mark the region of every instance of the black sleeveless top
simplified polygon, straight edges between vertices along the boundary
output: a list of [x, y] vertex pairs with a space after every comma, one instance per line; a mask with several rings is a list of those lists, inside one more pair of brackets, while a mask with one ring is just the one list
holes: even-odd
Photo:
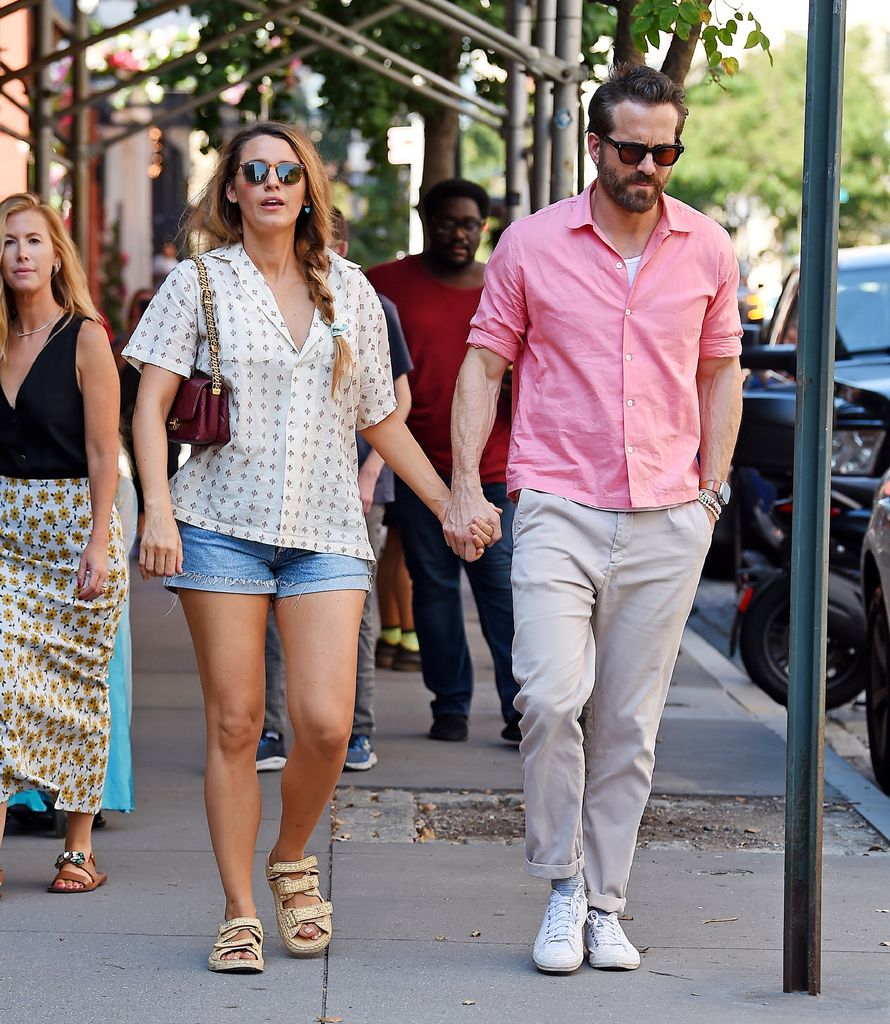
[[84, 318], [75, 315], [70, 321], [54, 328], [45, 346], [38, 354], [18, 392], [15, 408], [11, 407], [4, 391], [0, 386], [0, 474], [14, 478], [49, 479], [84, 477], [88, 476], [83, 401], [76, 374], [77, 339]]

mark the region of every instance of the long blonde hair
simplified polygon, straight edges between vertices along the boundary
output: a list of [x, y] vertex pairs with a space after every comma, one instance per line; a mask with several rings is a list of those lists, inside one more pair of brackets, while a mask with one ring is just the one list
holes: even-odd
[[[17, 193], [0, 202], [0, 245], [5, 238], [8, 218], [14, 214], [34, 210], [42, 215], [47, 224], [51, 241], [61, 266], [52, 278], [52, 296], [65, 313], [66, 321], [77, 315], [100, 322], [101, 318], [90, 296], [87, 279], [76, 248], [59, 215], [37, 195], [30, 193]], [[11, 321], [17, 316], [14, 294], [4, 280], [0, 302], [0, 362], [5, 358]]]
[[[225, 145], [220, 154], [217, 166], [205, 190], [193, 206], [187, 226], [198, 233], [204, 248], [242, 241], [243, 233], [240, 207], [228, 199], [227, 186], [234, 178], [239, 167], [242, 148], [251, 140], [263, 136], [281, 139], [288, 143], [305, 170], [306, 188], [305, 204], [311, 206], [311, 212], [301, 211], [294, 228], [294, 249], [306, 279], [309, 294], [326, 325], [335, 323], [334, 300], [328, 284], [330, 261], [326, 250], [332, 239], [332, 204], [330, 184], [317, 150], [303, 133], [288, 124], [271, 121], [260, 121], [241, 129]], [[336, 333], [332, 389], [332, 395], [341, 381], [354, 365], [353, 355], [343, 335]]]

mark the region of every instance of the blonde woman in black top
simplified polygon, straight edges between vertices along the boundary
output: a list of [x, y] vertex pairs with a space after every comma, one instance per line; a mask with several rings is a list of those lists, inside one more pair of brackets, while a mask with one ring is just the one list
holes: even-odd
[[76, 251], [57, 213], [33, 194], [17, 194], [0, 203], [2, 294], [0, 298], [0, 837], [5, 823], [7, 798], [19, 791], [37, 787], [56, 793], [56, 808], [68, 811], [65, 850], [56, 861], [57, 873], [48, 891], [67, 894], [91, 892], [106, 880], [96, 865], [91, 842], [92, 819], [99, 809], [106, 770], [110, 723], [106, 673], [128, 580], [120, 521], [112, 505], [118, 480], [119, 381], [108, 339], [91, 300]]

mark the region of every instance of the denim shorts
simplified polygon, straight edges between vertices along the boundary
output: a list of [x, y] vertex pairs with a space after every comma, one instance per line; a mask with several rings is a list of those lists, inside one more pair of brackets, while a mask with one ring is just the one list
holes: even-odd
[[282, 547], [226, 535], [177, 521], [183, 548], [183, 573], [164, 578], [164, 587], [175, 593], [179, 588], [222, 593], [267, 595], [278, 598], [341, 590], [370, 590], [372, 575], [369, 560], [353, 556]]

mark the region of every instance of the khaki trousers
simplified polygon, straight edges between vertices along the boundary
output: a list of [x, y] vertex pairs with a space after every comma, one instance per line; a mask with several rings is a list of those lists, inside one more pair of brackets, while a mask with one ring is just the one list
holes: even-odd
[[[529, 874], [544, 878], [565, 878], [582, 869], [589, 904], [605, 911], [622, 911], [641, 817], [651, 789], [656, 737], [681, 639], [711, 538], [710, 517], [698, 501], [656, 511], [616, 512], [598, 510], [543, 492], [523, 490], [515, 513], [512, 576], [515, 623], [513, 651], [514, 674], [520, 690], [514, 705], [521, 714], [521, 743], [526, 811], [526, 854]], [[586, 768], [578, 718], [590, 698], [592, 719], [590, 758]]]

